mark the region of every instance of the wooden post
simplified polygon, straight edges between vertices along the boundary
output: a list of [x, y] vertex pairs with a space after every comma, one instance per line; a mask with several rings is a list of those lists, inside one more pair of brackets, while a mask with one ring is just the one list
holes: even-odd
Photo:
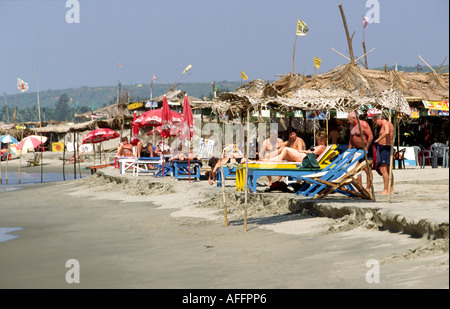
[[223, 169], [223, 163], [222, 161], [224, 152], [222, 149], [222, 154], [220, 158], [219, 157], [220, 163], [221, 172], [222, 186], [223, 204], [224, 211], [224, 215], [225, 227], [228, 227], [227, 210], [226, 200], [225, 191], [225, 179]]
[[246, 164], [245, 183], [244, 187], [245, 189], [245, 201], [244, 220], [244, 229], [245, 233], [247, 230], [247, 214], [248, 190], [247, 186], [248, 180], [248, 175], [249, 155], [249, 149], [250, 145], [249, 136], [250, 125], [249, 127], [250, 121], [250, 106], [247, 111], [247, 140], [246, 159]]
[[39, 91], [39, 85], [38, 72], [36, 72], [37, 76], [37, 97], [38, 109], [39, 125], [41, 127], [42, 127], [41, 118], [40, 108]]
[[65, 142], [65, 138], [64, 136], [63, 149], [63, 179], [65, 182], [65, 162], [66, 164], [65, 159], [65, 153], [66, 149]]
[[75, 140], [76, 142], [75, 132], [74, 130], [73, 137], [73, 141], [74, 155], [73, 153], [74, 159], [74, 179], [76, 179], [76, 147], [77, 149], [76, 145]]
[[7, 120], [8, 125], [10, 122], [9, 113], [7, 101], [6, 94], [6, 92], [4, 92], [4, 96], [6, 108]]
[[366, 48], [365, 43], [364, 41], [362, 42], [364, 54], [365, 64], [365, 68], [368, 69], [367, 56]]
[[[393, 128], [394, 126], [394, 131], [392, 137], [391, 145], [390, 160], [389, 171], [388, 190], [388, 203], [391, 203], [391, 192], [393, 169], [393, 156], [395, 141], [396, 130], [397, 120], [396, 113], [394, 116], [394, 123]], [[391, 117], [389, 113], [389, 120], [391, 123]]]
[[293, 75], [294, 73], [294, 69], [295, 55], [296, 45], [297, 39], [297, 35], [295, 35], [295, 39], [293, 47], [293, 59], [292, 66], [292, 70], [291, 74]]
[[342, 4], [339, 4], [339, 7], [341, 14], [345, 30], [348, 44], [349, 49], [350, 57], [351, 64], [355, 64], [353, 51], [352, 46], [352, 40], [353, 36], [355, 33], [350, 37], [348, 30], [348, 29], [344, 12], [342, 6]]

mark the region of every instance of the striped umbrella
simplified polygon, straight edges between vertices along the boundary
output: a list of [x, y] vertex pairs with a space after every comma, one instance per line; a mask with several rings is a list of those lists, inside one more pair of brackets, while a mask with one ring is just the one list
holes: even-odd
[[3, 143], [7, 144], [8, 143], [15, 144], [19, 143], [14, 137], [8, 134], [6, 135], [4, 135], [0, 137], [0, 142]]

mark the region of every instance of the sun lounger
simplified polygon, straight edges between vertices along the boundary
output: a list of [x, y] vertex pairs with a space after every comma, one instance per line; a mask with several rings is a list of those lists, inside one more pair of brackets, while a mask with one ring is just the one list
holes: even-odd
[[131, 168], [133, 172], [133, 176], [139, 176], [139, 173], [155, 173], [155, 175], [158, 171], [159, 165], [162, 164], [162, 159], [159, 157], [141, 157], [136, 160], [135, 160], [130, 164], [130, 168]]
[[36, 166], [40, 164], [42, 156], [42, 152], [36, 152], [34, 158], [29, 160], [27, 160], [27, 166], [32, 167], [32, 166]]
[[370, 159], [367, 163], [364, 161], [359, 165], [356, 166], [343, 175], [336, 179], [331, 181], [321, 180], [323, 179], [318, 178], [317, 181], [327, 186], [318, 194], [318, 198], [321, 199], [332, 193], [341, 193], [348, 196], [353, 197], [357, 197], [365, 199], [372, 199], [371, 193], [366, 190], [363, 186], [361, 186], [357, 180], [357, 178], [366, 167], [367, 166], [371, 167], [372, 163], [374, 163]]
[[342, 154], [335, 160], [331, 163], [329, 167], [321, 172], [308, 175], [304, 175], [294, 176], [294, 178], [303, 182], [305, 184], [294, 193], [297, 195], [301, 194], [302, 196], [313, 197], [320, 192], [325, 189], [327, 185], [326, 186], [323, 182], [319, 182], [318, 179], [321, 179], [323, 181], [333, 181], [344, 175], [356, 167], [358, 161], [364, 158], [364, 152], [361, 150], [351, 149], [346, 151]]
[[181, 178], [188, 178], [190, 177], [194, 179], [200, 180], [200, 176], [201, 174], [200, 169], [202, 165], [202, 161], [198, 160], [190, 160], [190, 163], [186, 160], [173, 160], [172, 162], [171, 160], [173, 176], [177, 179], [177, 180]]
[[[225, 179], [229, 178], [230, 177], [236, 178], [237, 167], [233, 167], [231, 168], [225, 165], [223, 167], [223, 174]], [[217, 186], [220, 187], [222, 186], [222, 173], [220, 169], [220, 167], [217, 172], [217, 179], [216, 177], [217, 182]]]
[[119, 168], [119, 173], [122, 174], [123, 174], [132, 167], [133, 162], [137, 159], [133, 157], [116, 157], [115, 159], [114, 166], [117, 168]]
[[[256, 192], [257, 180], [263, 176], [285, 176], [289, 178], [296, 176], [307, 175], [319, 170], [318, 169], [306, 168], [302, 168], [302, 162], [281, 162], [257, 161], [256, 162], [250, 163], [248, 167], [249, 172], [248, 183], [248, 187], [254, 192]], [[321, 170], [330, 165], [331, 161], [338, 153], [336, 150], [337, 145], [329, 145], [321, 155], [317, 159]], [[240, 165], [236, 173], [236, 191], [243, 191], [245, 183], [245, 165]]]
[[103, 165], [99, 165], [87, 166], [86, 169], [89, 169], [91, 172], [91, 174], [95, 174], [97, 171], [98, 170], [102, 168], [105, 168], [111, 166], [115, 166], [112, 164], [101, 164]]

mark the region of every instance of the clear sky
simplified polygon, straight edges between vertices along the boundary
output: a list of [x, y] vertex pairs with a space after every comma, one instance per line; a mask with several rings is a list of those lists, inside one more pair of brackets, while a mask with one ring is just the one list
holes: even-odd
[[[79, 0], [79, 23], [68, 23], [66, 19], [67, 12], [73, 19], [77, 16], [75, 6], [66, 7], [66, 0], [0, 0], [0, 93], [14, 94], [17, 76], [29, 83], [29, 91], [36, 91], [36, 79], [39, 75], [39, 90], [73, 88], [84, 86], [114, 86], [119, 80], [123, 83], [150, 83], [153, 74], [159, 83], [188, 82], [239, 81], [243, 70], [250, 80], [256, 79], [275, 80], [277, 75], [291, 72], [297, 19], [303, 20], [309, 27], [308, 36], [297, 37], [294, 72], [304, 74], [314, 74], [313, 56], [323, 59], [318, 73], [323, 73], [348, 61], [330, 48], [335, 49], [348, 57], [347, 41], [338, 4], [342, 3], [350, 33], [355, 32], [353, 43], [355, 56], [361, 56], [363, 35], [362, 18], [369, 12], [380, 21], [373, 20], [364, 31], [367, 51], [376, 48], [368, 57], [369, 68], [395, 65], [414, 66], [422, 63], [418, 56], [422, 56], [430, 65], [440, 65], [449, 54], [449, 0], [278, 0]], [[180, 74], [190, 63], [193, 68], [184, 75]]]

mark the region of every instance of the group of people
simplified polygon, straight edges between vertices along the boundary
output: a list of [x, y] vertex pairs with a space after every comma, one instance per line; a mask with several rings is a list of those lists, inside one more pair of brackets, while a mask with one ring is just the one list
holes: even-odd
[[[379, 115], [377, 114], [372, 117], [372, 122], [379, 127], [379, 136], [374, 140], [372, 129], [368, 122], [364, 120], [358, 120], [355, 112], [351, 112], [348, 116], [349, 130], [350, 134], [349, 138], [348, 149], [365, 149], [368, 160], [373, 160], [373, 146], [375, 146], [377, 157], [377, 172], [382, 176], [384, 185], [382, 194], [394, 193], [394, 178], [392, 174], [390, 190], [389, 187], [389, 175], [390, 157], [394, 128], [392, 124], [388, 119], [388, 114]], [[327, 138], [337, 141], [339, 137], [339, 131], [334, 127], [332, 127], [333, 134], [326, 134], [324, 130], [319, 130], [316, 136], [316, 145], [307, 150], [303, 139], [299, 137], [294, 129], [288, 130], [289, 138], [285, 141], [278, 137], [278, 132], [271, 131], [268, 138], [263, 142], [258, 154], [259, 161], [268, 162], [282, 162], [286, 161], [295, 162], [302, 162], [305, 157], [310, 153], [314, 153], [315, 157], [319, 158], [326, 149], [327, 142]], [[245, 162], [245, 156], [240, 152], [233, 154], [224, 154], [221, 161], [217, 158], [213, 157], [209, 162], [211, 169], [209, 176], [209, 183], [213, 184], [221, 164], [225, 165], [230, 163]], [[370, 166], [364, 170], [367, 175], [366, 190], [371, 192], [372, 181], [372, 172]], [[358, 181], [362, 186], [362, 177], [358, 176]], [[273, 183], [272, 179], [269, 175], [269, 186]], [[282, 178], [279, 176], [277, 182]]]
[[173, 149], [168, 144], [160, 141], [155, 148], [152, 143], [153, 142], [148, 141], [145, 145], [139, 140], [135, 146], [135, 152], [133, 149], [133, 145], [129, 142], [127, 137], [123, 137], [117, 151], [116, 157], [133, 157], [137, 158], [144, 157], [159, 157], [163, 155], [170, 156], [168, 161], [179, 160], [181, 161], [189, 159], [194, 160], [201, 160], [201, 157], [199, 155], [188, 152], [182, 146], [181, 142], [177, 148]]
[[[368, 160], [373, 160], [373, 145], [375, 146], [377, 155], [376, 158], [377, 166], [377, 170], [383, 179], [384, 187], [381, 194], [388, 194], [389, 192], [394, 193], [394, 177], [392, 173], [391, 186], [389, 189], [389, 176], [390, 156], [392, 144], [394, 128], [392, 123], [388, 121], [388, 117], [386, 114], [380, 115], [376, 114], [372, 117], [372, 121], [380, 128], [378, 138], [374, 140], [373, 132], [367, 121], [363, 120], [359, 120], [359, 125], [356, 112], [351, 112], [348, 116], [350, 134], [349, 149], [361, 149], [365, 148]], [[365, 169], [367, 176], [366, 190], [370, 191], [371, 186], [372, 172], [370, 168]], [[357, 180], [362, 183], [361, 177]]]
[[[349, 138], [348, 149], [365, 149], [368, 160], [373, 160], [373, 145], [377, 149], [377, 170], [383, 179], [384, 187], [381, 194], [388, 194], [390, 155], [394, 128], [391, 122], [389, 122], [386, 115], [373, 115], [372, 120], [380, 128], [378, 138], [374, 139], [371, 126], [364, 120], [358, 120], [355, 111], [348, 114], [349, 132]], [[327, 139], [331, 138], [333, 142], [338, 139], [339, 133], [332, 129], [329, 134], [320, 129], [316, 135], [316, 145], [306, 150], [305, 142], [293, 128], [288, 131], [288, 140], [284, 141], [278, 137], [278, 132], [270, 131], [269, 136], [262, 144], [258, 154], [259, 161], [280, 162], [302, 162], [305, 157], [312, 152], [317, 159], [326, 151]], [[155, 148], [149, 140], [144, 147], [142, 142], [138, 140], [135, 153], [127, 137], [122, 137], [122, 143], [118, 148], [116, 157], [158, 157], [162, 155], [172, 155], [167, 161], [180, 160], [202, 160], [199, 155], [184, 150], [181, 143], [176, 149], [170, 148], [168, 144], [161, 142]], [[212, 157], [207, 164], [212, 168], [208, 175], [209, 184], [214, 184], [219, 169], [221, 165], [237, 164], [244, 163], [246, 159], [243, 153], [234, 145], [226, 145], [223, 149], [222, 158]], [[372, 170], [368, 166], [365, 170], [367, 175], [366, 190], [371, 191]], [[390, 191], [394, 194], [393, 179], [392, 174]], [[362, 179], [360, 175], [358, 181], [362, 186]], [[273, 183], [269, 176], [269, 185]], [[277, 181], [281, 180], [280, 176]]]

